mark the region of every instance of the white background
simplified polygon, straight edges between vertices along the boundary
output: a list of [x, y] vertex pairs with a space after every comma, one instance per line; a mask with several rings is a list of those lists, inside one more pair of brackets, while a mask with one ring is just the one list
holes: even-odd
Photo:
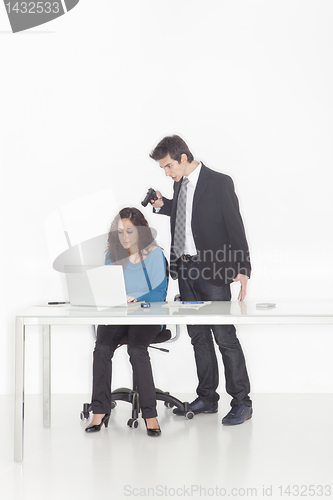
[[[163, 136], [176, 133], [187, 141], [197, 160], [234, 178], [251, 251], [253, 272], [248, 289], [248, 299], [277, 302], [282, 299], [333, 299], [332, 232], [332, 116], [333, 61], [332, 38], [333, 4], [331, 0], [126, 0], [81, 0], [75, 9], [56, 20], [26, 32], [12, 34], [3, 4], [0, 8], [1, 76], [0, 83], [1, 255], [0, 394], [14, 392], [14, 317], [27, 306], [67, 298], [63, 279], [53, 268], [45, 228], [50, 215], [64, 205], [111, 188], [115, 196], [109, 204], [138, 206], [150, 185], [171, 196], [172, 185], [148, 154]], [[238, 331], [246, 356], [253, 392], [333, 392], [331, 354], [333, 347], [332, 327], [241, 327]], [[88, 328], [54, 328], [52, 369], [54, 393], [90, 393], [93, 340]], [[175, 392], [195, 392], [196, 380], [192, 349], [186, 333], [168, 355], [152, 351], [156, 384]], [[41, 393], [41, 345], [39, 333], [31, 326], [27, 342], [27, 393]], [[142, 211], [158, 233], [158, 241], [167, 251], [169, 246], [169, 219], [153, 215], [149, 206]], [[88, 203], [78, 224], [87, 218], [91, 232], [105, 220], [105, 229], [115, 214], [104, 214]], [[114, 385], [130, 383], [130, 370], [124, 349], [116, 354]], [[176, 283], [171, 283], [170, 297], [177, 291]], [[237, 297], [236, 284], [232, 296]]]

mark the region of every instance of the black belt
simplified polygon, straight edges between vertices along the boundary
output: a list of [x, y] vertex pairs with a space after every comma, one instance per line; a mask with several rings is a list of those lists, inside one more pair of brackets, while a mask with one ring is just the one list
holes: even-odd
[[194, 255], [184, 254], [179, 258], [182, 262], [197, 262], [198, 260], [198, 255]]

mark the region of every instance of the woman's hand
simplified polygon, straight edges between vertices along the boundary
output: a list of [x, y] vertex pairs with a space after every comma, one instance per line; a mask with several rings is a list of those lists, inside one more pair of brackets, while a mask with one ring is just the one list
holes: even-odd
[[152, 206], [155, 208], [159, 208], [163, 207], [164, 203], [162, 199], [162, 196], [160, 192], [158, 191], [156, 191], [157, 200], [156, 201], [152, 200], [151, 201]]
[[127, 303], [133, 302], [133, 303], [137, 302], [137, 299], [131, 296], [127, 296]]

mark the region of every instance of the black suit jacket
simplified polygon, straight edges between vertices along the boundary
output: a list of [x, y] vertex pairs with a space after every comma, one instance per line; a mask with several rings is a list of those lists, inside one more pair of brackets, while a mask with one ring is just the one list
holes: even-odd
[[[240, 214], [238, 201], [231, 177], [207, 168], [203, 163], [196, 187], [193, 202], [191, 227], [202, 270], [203, 276], [213, 284], [217, 286], [230, 283], [240, 273], [250, 277], [251, 269], [249, 251], [242, 219]], [[179, 264], [173, 250], [173, 246], [177, 204], [181, 181], [174, 183], [174, 194], [172, 200], [163, 197], [164, 205], [158, 213], [167, 215], [171, 217], [171, 235], [170, 274], [175, 280], [178, 276]]]

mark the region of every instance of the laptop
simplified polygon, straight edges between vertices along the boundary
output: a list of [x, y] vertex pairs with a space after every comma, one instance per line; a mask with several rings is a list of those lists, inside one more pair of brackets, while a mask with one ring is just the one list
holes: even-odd
[[99, 267], [79, 265], [81, 266], [70, 266], [65, 266], [65, 271], [69, 297], [71, 305], [76, 306], [112, 307], [119, 306], [128, 306], [127, 301], [123, 270], [122, 266], [118, 265], [104, 265]]

